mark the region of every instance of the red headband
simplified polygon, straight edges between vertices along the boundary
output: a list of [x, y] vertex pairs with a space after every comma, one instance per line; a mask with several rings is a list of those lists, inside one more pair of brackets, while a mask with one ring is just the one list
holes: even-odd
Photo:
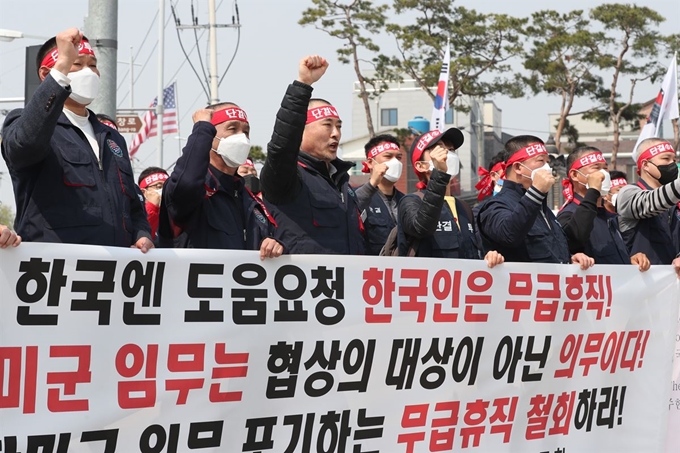
[[[40, 67], [44, 66], [50, 68], [54, 67], [58, 58], [58, 50], [59, 49], [55, 48], [45, 56], [42, 61]], [[95, 54], [89, 42], [82, 38], [78, 46], [78, 54], [85, 54], [95, 56]]]
[[505, 162], [499, 162], [494, 165], [490, 171], [483, 167], [478, 167], [478, 175], [481, 177], [479, 182], [474, 187], [479, 191], [478, 196], [478, 201], [482, 200], [491, 194], [493, 190], [494, 182], [491, 176], [491, 173], [500, 173], [500, 177], [502, 180], [505, 176]]
[[322, 106], [310, 109], [307, 112], [307, 117], [306, 124], [309, 124], [313, 122], [328, 118], [334, 118], [338, 119], [340, 118], [337, 111], [334, 107], [329, 105], [324, 105], [326, 106]]
[[578, 170], [582, 168], [593, 164], [602, 163], [607, 163], [602, 153], [598, 151], [584, 155], [575, 161], [572, 165], [569, 170]]
[[417, 138], [412, 154], [411, 158], [414, 171], [418, 174], [420, 173], [416, 169], [416, 164], [420, 159], [423, 153], [442, 133], [438, 130], [434, 130], [426, 133]]
[[510, 159], [506, 162], [506, 168], [517, 162], [522, 162], [530, 158], [540, 155], [547, 155], [548, 153], [546, 148], [544, 144], [540, 143], [533, 143], [521, 149], [512, 155]]
[[[383, 142], [370, 149], [367, 154], [367, 158], [375, 158], [380, 154], [387, 151], [399, 151], [400, 149], [399, 145], [391, 142]], [[370, 173], [370, 169], [368, 166], [367, 162], [362, 162], [363, 167], [361, 171], [364, 173]]]
[[627, 180], [624, 178], [616, 178], [611, 180], [611, 187], [617, 187], [624, 186], [628, 184]]
[[[600, 163], [607, 163], [601, 152], [597, 151], [584, 155], [573, 163], [569, 169], [569, 171], [573, 170], [577, 170], [590, 165]], [[573, 185], [569, 178], [562, 179], [563, 193], [565, 200], [565, 205], [574, 199], [574, 194]]]
[[662, 153], [667, 152], [675, 153], [675, 152], [671, 144], [667, 142], [662, 142], [652, 146], [644, 151], [639, 155], [636, 163], [638, 168], [638, 173], [639, 175], [642, 160], [648, 160]]
[[225, 109], [214, 112], [211, 119], [211, 123], [216, 126], [217, 125], [227, 121], [240, 121], [248, 123], [248, 119], [245, 111], [238, 107], [231, 107], [226, 109]]
[[144, 189], [153, 184], [157, 182], [161, 182], [170, 179], [168, 175], [164, 173], [153, 173], [142, 180], [139, 185], [140, 189]]

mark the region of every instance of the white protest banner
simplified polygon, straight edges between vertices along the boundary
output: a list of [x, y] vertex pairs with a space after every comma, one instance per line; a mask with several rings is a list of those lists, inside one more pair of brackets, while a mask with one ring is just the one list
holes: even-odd
[[671, 393], [669, 401], [669, 410], [668, 427], [665, 453], [677, 453], [680, 449], [680, 317], [678, 323], [678, 328], [676, 338], [676, 344], [673, 365], [671, 388]]
[[641, 274], [635, 266], [596, 266], [585, 273], [573, 265], [504, 264], [491, 270], [481, 261], [338, 256], [293, 256], [260, 262], [258, 252], [195, 250], [153, 250], [145, 255], [136, 250], [72, 245], [24, 244], [15, 249], [0, 250], [0, 451], [4, 453], [257, 452], [512, 452], [601, 451], [662, 453], [665, 447], [671, 372], [680, 294], [673, 268], [661, 265]]

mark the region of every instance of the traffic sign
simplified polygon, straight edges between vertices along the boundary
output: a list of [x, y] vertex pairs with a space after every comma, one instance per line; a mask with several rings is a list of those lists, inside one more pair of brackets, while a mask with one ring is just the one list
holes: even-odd
[[116, 120], [117, 125], [119, 133], [138, 133], [142, 126], [142, 121], [138, 115], [132, 114], [127, 114], [125, 115], [117, 115]]

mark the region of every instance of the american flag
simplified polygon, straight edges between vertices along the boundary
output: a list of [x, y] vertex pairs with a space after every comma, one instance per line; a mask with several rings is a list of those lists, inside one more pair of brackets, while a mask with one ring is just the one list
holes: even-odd
[[[164, 106], [163, 121], [163, 134], [178, 133], [176, 98], [176, 82], [174, 82], [163, 90], [163, 102]], [[149, 138], [157, 135], [157, 116], [155, 110], [149, 110], [145, 113], [141, 130], [134, 138], [129, 150], [129, 154], [131, 158], [134, 156], [143, 142]], [[157, 96], [149, 107], [155, 109], [157, 105]]]

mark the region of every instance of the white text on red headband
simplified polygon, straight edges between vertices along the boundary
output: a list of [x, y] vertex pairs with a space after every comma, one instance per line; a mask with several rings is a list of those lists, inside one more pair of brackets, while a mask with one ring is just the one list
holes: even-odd
[[[46, 67], [51, 68], [55, 65], [58, 58], [58, 49], [56, 48], [45, 56], [40, 65]], [[85, 54], [95, 56], [94, 52], [89, 42], [89, 41], [83, 39], [78, 46], [78, 54]]]
[[640, 167], [641, 161], [650, 159], [662, 153], [667, 152], [675, 152], [671, 144], [667, 142], [663, 142], [655, 145], [649, 148], [642, 152], [638, 158], [638, 167]]
[[598, 152], [593, 152], [583, 156], [575, 161], [571, 166], [570, 170], [578, 170], [583, 167], [599, 163], [607, 163], [602, 153]]
[[435, 130], [427, 133], [422, 136], [418, 139], [418, 143], [416, 149], [420, 151], [424, 151], [434, 140], [442, 134], [439, 130]]
[[507, 165], [509, 166], [517, 162], [522, 162], [536, 156], [548, 154], [547, 150], [544, 144], [540, 143], [533, 143], [523, 148], [518, 151], [508, 160]]
[[140, 188], [143, 189], [147, 188], [148, 186], [152, 185], [157, 182], [161, 182], [165, 181], [170, 178], [167, 174], [161, 173], [154, 173], [144, 178], [140, 184]]
[[611, 186], [613, 187], [617, 187], [624, 186], [628, 184], [625, 178], [616, 178], [611, 180]]
[[240, 121], [248, 123], [248, 119], [245, 111], [240, 108], [236, 107], [232, 107], [220, 111], [214, 112], [211, 118], [211, 122], [213, 125], [217, 125], [227, 121]]
[[340, 119], [337, 110], [332, 106], [327, 105], [309, 109], [307, 112], [307, 117], [306, 124], [310, 124], [310, 123], [328, 118], [333, 118]]
[[374, 158], [380, 154], [387, 151], [399, 151], [400, 149], [399, 145], [391, 142], [384, 142], [370, 149], [368, 154], [368, 158]]

